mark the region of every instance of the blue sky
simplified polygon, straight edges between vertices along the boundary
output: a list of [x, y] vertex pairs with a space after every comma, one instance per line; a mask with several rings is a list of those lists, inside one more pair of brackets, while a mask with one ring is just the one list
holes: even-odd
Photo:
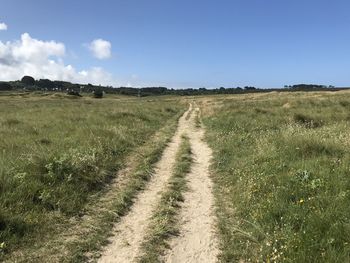
[[[308, 83], [316, 83], [340, 86], [350, 86], [350, 1], [296, 0], [233, 0], [229, 1], [163, 0], [68, 1], [39, 0], [33, 1], [1, 0], [0, 23], [7, 24], [7, 30], [0, 30], [0, 67], [4, 63], [2, 71], [7, 71], [0, 78], [16, 77], [23, 73], [32, 73], [36, 77], [56, 76], [63, 79], [97, 82], [107, 82], [114, 85], [131, 85], [135, 86], [162, 85], [170, 87], [230, 87], [252, 85], [259, 87], [280, 87], [285, 84]], [[52, 40], [63, 45], [65, 49], [64, 54], [52, 50], [46, 54], [40, 62], [30, 60], [22, 61], [26, 48], [22, 47], [22, 56], [15, 56], [14, 46], [20, 46], [21, 35], [28, 32], [31, 43], [42, 44]], [[111, 55], [101, 59], [95, 57], [91, 49], [91, 42], [97, 38], [111, 43]], [[40, 73], [43, 68], [47, 68], [44, 59], [57, 61], [48, 72]], [[60, 66], [71, 73], [54, 75], [53, 70], [62, 70]], [[16, 71], [16, 67], [8, 62], [16, 60], [22, 71]], [[1, 42], [5, 51], [1, 52]], [[66, 69], [69, 64], [73, 69]], [[99, 73], [92, 70], [97, 68]]]

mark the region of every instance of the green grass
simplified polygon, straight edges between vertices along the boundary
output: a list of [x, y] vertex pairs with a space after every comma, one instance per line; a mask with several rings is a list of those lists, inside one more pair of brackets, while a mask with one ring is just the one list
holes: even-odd
[[[94, 219], [89, 222], [88, 221], [90, 231], [88, 235], [84, 234], [79, 237], [76, 241], [66, 243], [65, 246], [69, 250], [68, 255], [58, 261], [61, 262], [85, 262], [88, 260], [96, 260], [99, 256], [99, 252], [102, 246], [106, 244], [108, 238], [115, 223], [129, 210], [138, 191], [143, 189], [148, 181], [154, 173], [154, 165], [160, 158], [164, 149], [174, 133], [177, 126], [177, 122], [173, 120], [170, 122], [168, 121], [166, 126], [161, 129], [160, 131], [135, 153], [137, 157], [133, 159], [133, 165], [136, 167], [130, 172], [130, 176], [123, 182], [116, 193], [105, 202], [101, 202], [101, 200], [96, 200], [86, 213]], [[86, 257], [88, 252], [93, 256]], [[97, 212], [99, 215], [95, 216]], [[91, 227], [91, 221], [93, 222]]]
[[[152, 175], [153, 167], [176, 128], [176, 121], [186, 107], [175, 98], [134, 98], [111, 96], [98, 100], [86, 97], [74, 99], [63, 94], [43, 93], [0, 93], [0, 260], [23, 262], [80, 262], [96, 259], [114, 224], [130, 207], [137, 192], [142, 189]], [[203, 123], [207, 130], [207, 139], [215, 153], [212, 167], [222, 262], [349, 262], [350, 258], [350, 125], [350, 94], [346, 92], [326, 93], [304, 93], [300, 92], [200, 97], [201, 117], [195, 119], [196, 124]], [[176, 215], [185, 185], [184, 176], [190, 164], [188, 145], [182, 147], [183, 154], [178, 154], [173, 178], [153, 218], [148, 238], [143, 245], [144, 253], [141, 262], [155, 262], [166, 248], [166, 239], [177, 232]], [[122, 183], [112, 187], [111, 183], [117, 173], [133, 155], [134, 165]]]
[[163, 254], [167, 247], [167, 240], [178, 233], [178, 224], [177, 217], [179, 210], [179, 204], [184, 201], [183, 197], [183, 193], [186, 189], [186, 176], [190, 169], [192, 161], [191, 150], [189, 140], [187, 136], [183, 136], [179, 150], [176, 156], [176, 161], [172, 176], [169, 182], [167, 190], [162, 194], [161, 199], [151, 219], [151, 222], [147, 236], [141, 247], [143, 252], [141, 257], [139, 258], [139, 262], [161, 262], [160, 257]]
[[[139, 177], [145, 179], [147, 175], [140, 176], [142, 172], [156, 161], [166, 143], [179, 115], [184, 109], [183, 104], [169, 103], [168, 98], [151, 100], [112, 96], [99, 100], [88, 98], [70, 98], [61, 94], [32, 94], [25, 93], [0, 96], [0, 253], [0, 257], [6, 257], [13, 251], [36, 244], [44, 236], [57, 232], [58, 226], [63, 227], [72, 218], [78, 218], [84, 215], [90, 197], [104, 191], [105, 186], [113, 179], [117, 171], [123, 166], [127, 156], [136, 148], [148, 142], [150, 137], [165, 125], [172, 127], [157, 147], [153, 147], [143, 158], [144, 162], [139, 167]], [[115, 209], [122, 212], [128, 205], [133, 194], [142, 185], [126, 187], [119, 205], [115, 203]]]
[[202, 104], [203, 122], [207, 129], [207, 139], [214, 151], [214, 162], [212, 166], [216, 200], [221, 249], [220, 261], [225, 262], [235, 262], [241, 260], [245, 262], [350, 262], [350, 132], [350, 94], [345, 91], [335, 93], [274, 93], [262, 95], [251, 95], [216, 97], [211, 100], [212, 104]]

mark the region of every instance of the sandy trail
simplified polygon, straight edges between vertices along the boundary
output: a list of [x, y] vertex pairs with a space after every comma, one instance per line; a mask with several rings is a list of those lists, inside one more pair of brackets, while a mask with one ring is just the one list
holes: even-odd
[[131, 262], [135, 261], [140, 252], [140, 244], [142, 243], [154, 209], [160, 199], [161, 193], [167, 186], [167, 182], [172, 175], [172, 171], [175, 161], [175, 157], [181, 142], [181, 136], [187, 129], [188, 131], [189, 121], [185, 118], [192, 111], [192, 104], [187, 112], [179, 119], [178, 127], [176, 132], [171, 141], [164, 151], [161, 160], [157, 163], [154, 174], [144, 190], [138, 195], [129, 213], [121, 219], [112, 232], [116, 234], [109, 240], [110, 244], [106, 246], [98, 262], [104, 263], [109, 262], [118, 263]]
[[131, 262], [135, 262], [140, 255], [140, 247], [146, 235], [152, 214], [160, 199], [162, 191], [166, 189], [168, 181], [172, 175], [172, 171], [175, 163], [175, 157], [181, 143], [181, 135], [187, 134], [190, 140], [194, 161], [191, 168], [191, 172], [187, 175], [189, 191], [184, 193], [184, 202], [179, 213], [179, 217], [180, 235], [171, 239], [169, 242], [170, 249], [160, 258], [161, 261], [178, 263], [195, 262], [216, 262], [218, 253], [218, 243], [214, 231], [215, 219], [213, 211], [213, 205], [212, 184], [209, 175], [209, 167], [212, 156], [212, 151], [203, 140], [204, 134], [203, 128], [195, 128], [195, 117], [200, 113], [198, 108], [192, 109], [192, 103], [186, 113], [180, 118], [177, 130], [174, 136], [164, 152], [161, 159], [156, 166], [155, 172], [145, 189], [137, 197], [129, 213], [115, 226], [114, 231], [115, 235], [109, 240], [110, 244], [106, 246], [99, 261], [103, 263], [108, 262], [118, 263]]
[[214, 230], [215, 220], [213, 206], [214, 202], [212, 192], [212, 183], [209, 174], [209, 167], [212, 156], [212, 151], [203, 140], [204, 134], [203, 128], [194, 128], [194, 115], [200, 113], [197, 107], [195, 113], [190, 119], [191, 123], [188, 127], [187, 133], [190, 139], [194, 160], [194, 164], [192, 165], [191, 172], [187, 175], [189, 191], [184, 194], [184, 202], [181, 209], [180, 216], [180, 235], [169, 241], [170, 249], [162, 259], [166, 262], [181, 263], [192, 262], [216, 262], [218, 253], [218, 242]]

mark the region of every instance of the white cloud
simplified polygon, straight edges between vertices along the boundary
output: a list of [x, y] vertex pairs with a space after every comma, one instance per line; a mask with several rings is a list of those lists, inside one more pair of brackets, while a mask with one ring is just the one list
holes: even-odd
[[99, 59], [106, 59], [111, 57], [111, 43], [108, 41], [101, 39], [96, 39], [92, 41], [88, 46], [94, 57], [95, 57]]
[[13, 80], [22, 78], [25, 75], [30, 75], [37, 79], [42, 78], [47, 78], [53, 80], [61, 80], [82, 83], [89, 83], [107, 85], [112, 85], [114, 82], [111, 74], [105, 71], [101, 68], [94, 67], [87, 70], [78, 71], [71, 65], [66, 65], [63, 60], [66, 53], [65, 45], [62, 43], [54, 41], [43, 41], [32, 38], [28, 33], [23, 33], [20, 40], [11, 42], [11, 41], [4, 43], [0, 40], [0, 80]]
[[7, 25], [4, 23], [0, 23], [0, 31], [3, 30], [7, 30]]

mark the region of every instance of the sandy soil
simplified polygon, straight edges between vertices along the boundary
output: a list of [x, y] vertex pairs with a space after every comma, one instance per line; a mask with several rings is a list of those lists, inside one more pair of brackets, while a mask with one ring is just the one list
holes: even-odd
[[[203, 140], [204, 132], [202, 128], [194, 128], [194, 122], [192, 117], [192, 124], [187, 133], [190, 139], [192, 150], [194, 157], [194, 163], [187, 177], [189, 189], [184, 195], [185, 200], [180, 213], [180, 235], [170, 241], [170, 249], [163, 258], [165, 262], [183, 263], [190, 262], [216, 262], [218, 253], [218, 245], [214, 229], [215, 221], [213, 213], [213, 206], [212, 183], [209, 176], [209, 167], [212, 156], [212, 151]], [[199, 114], [199, 109], [195, 108], [195, 114]]]
[[195, 128], [195, 116], [200, 113], [198, 108], [192, 109], [192, 103], [187, 112], [180, 118], [177, 130], [174, 136], [164, 152], [161, 159], [156, 166], [155, 173], [144, 191], [141, 192], [136, 199], [129, 213], [121, 219], [114, 229], [114, 236], [110, 238], [110, 244], [105, 247], [99, 262], [135, 262], [140, 254], [140, 246], [146, 235], [152, 214], [161, 197], [161, 192], [166, 189], [168, 181], [171, 177], [176, 155], [181, 142], [181, 135], [186, 133], [189, 137], [194, 158], [194, 163], [188, 176], [188, 182], [189, 190], [184, 195], [185, 200], [179, 212], [180, 226], [180, 235], [170, 240], [169, 244], [170, 249], [166, 253], [161, 259], [161, 261], [182, 263], [189, 262], [216, 262], [218, 251], [217, 240], [214, 232], [215, 218], [213, 214], [213, 207], [212, 184], [209, 175], [209, 167], [212, 156], [211, 150], [203, 140], [204, 133], [203, 128]]

